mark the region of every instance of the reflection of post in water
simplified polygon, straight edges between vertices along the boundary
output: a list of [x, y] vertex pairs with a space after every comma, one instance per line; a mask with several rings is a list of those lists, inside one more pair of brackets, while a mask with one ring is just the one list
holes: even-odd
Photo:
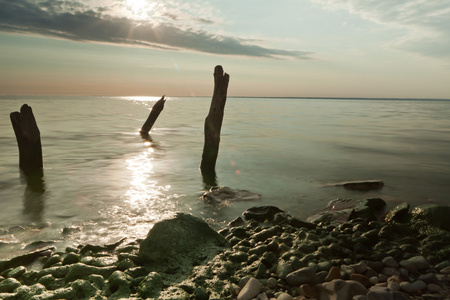
[[205, 120], [204, 131], [205, 138], [204, 139], [204, 145], [200, 167], [203, 180], [206, 188], [217, 185], [215, 167], [219, 149], [220, 137], [221, 128], [224, 114], [224, 110], [227, 96], [227, 91], [229, 80], [229, 75], [223, 71], [223, 67], [219, 65], [214, 68], [214, 90], [209, 113]]
[[34, 116], [31, 107], [25, 104], [21, 107], [20, 112], [11, 112], [10, 117], [17, 141], [19, 150], [19, 165], [22, 172], [22, 177], [25, 181], [27, 185], [24, 196], [24, 213], [33, 214], [33, 220], [40, 220], [44, 206], [42, 194], [43, 195], [45, 191], [45, 187], [43, 179], [43, 167], [42, 150], [39, 130]]
[[30, 220], [37, 222], [42, 221], [42, 215], [44, 211], [45, 203], [45, 183], [42, 170], [35, 172], [26, 172], [22, 171], [21, 176], [25, 181], [27, 185], [25, 190], [23, 199], [24, 207], [23, 213], [29, 216]]

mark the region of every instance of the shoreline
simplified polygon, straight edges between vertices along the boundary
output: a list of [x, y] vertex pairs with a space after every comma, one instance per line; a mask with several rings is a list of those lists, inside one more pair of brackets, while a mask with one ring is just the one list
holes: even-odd
[[[189, 235], [195, 226], [181, 226], [190, 233], [172, 237], [165, 234], [159, 245], [154, 241], [144, 250], [145, 239], [125, 244], [122, 240], [110, 245], [81, 245], [58, 251], [52, 246], [23, 255], [0, 261], [0, 299], [144, 299], [148, 298], [163, 299], [281, 299], [366, 299], [450, 299], [450, 269], [450, 206], [422, 205], [410, 211], [407, 203], [400, 204], [380, 220], [378, 213], [383, 204], [381, 199], [367, 199], [349, 211], [346, 220], [342, 221], [342, 211], [323, 214], [312, 222], [302, 221], [273, 206], [250, 208], [226, 227], [208, 237], [202, 232], [199, 239]], [[149, 262], [144, 254], [164, 247], [168, 249]], [[183, 229], [170, 225], [170, 233]]]

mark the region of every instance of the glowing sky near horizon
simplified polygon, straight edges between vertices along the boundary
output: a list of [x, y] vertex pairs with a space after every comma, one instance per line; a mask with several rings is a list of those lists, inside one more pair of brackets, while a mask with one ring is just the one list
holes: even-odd
[[450, 98], [450, 1], [392, 0], [365, 1], [349, 0], [233, 0], [226, 1], [136, 0], [75, 0], [0, 0], [0, 94], [64, 94], [168, 96], [207, 96], [212, 94], [214, 66], [220, 64], [231, 77], [228, 94], [234, 96], [375, 97], [417, 98]]

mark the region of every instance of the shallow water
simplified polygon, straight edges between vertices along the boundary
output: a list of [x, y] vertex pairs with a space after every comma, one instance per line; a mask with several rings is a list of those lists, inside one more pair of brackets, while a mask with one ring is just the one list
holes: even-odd
[[[122, 238], [144, 237], [154, 223], [175, 211], [185, 211], [201, 217], [218, 226], [237, 217], [247, 208], [257, 205], [275, 205], [301, 218], [314, 214], [338, 197], [358, 199], [381, 196], [391, 207], [405, 201], [413, 205], [432, 202], [450, 204], [450, 152], [450, 101], [242, 98], [229, 98], [226, 105], [217, 168], [218, 184], [263, 194], [261, 200], [227, 203], [219, 207], [205, 204], [199, 199], [204, 188], [198, 168], [203, 146], [203, 124], [212, 98], [169, 98], [151, 133], [152, 141], [144, 141], [138, 133], [157, 97], [1, 97], [0, 102], [0, 259], [34, 241], [55, 241], [58, 247], [80, 243], [108, 243]], [[24, 102], [32, 106], [41, 134], [44, 159], [44, 194], [30, 192], [18, 168], [18, 150], [8, 113], [18, 110]], [[340, 187], [324, 187], [330, 183], [378, 178], [386, 183], [382, 190], [363, 193], [346, 190]]]

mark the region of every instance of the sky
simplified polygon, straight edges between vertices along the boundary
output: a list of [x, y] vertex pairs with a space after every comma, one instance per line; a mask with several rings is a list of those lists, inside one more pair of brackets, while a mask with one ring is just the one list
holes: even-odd
[[52, 95], [179, 96], [210, 96], [213, 90], [213, 69], [220, 64], [230, 76], [228, 96], [283, 97], [356, 97], [379, 98], [450, 98], [450, 0], [210, 0], [0, 0], [0, 95]]

